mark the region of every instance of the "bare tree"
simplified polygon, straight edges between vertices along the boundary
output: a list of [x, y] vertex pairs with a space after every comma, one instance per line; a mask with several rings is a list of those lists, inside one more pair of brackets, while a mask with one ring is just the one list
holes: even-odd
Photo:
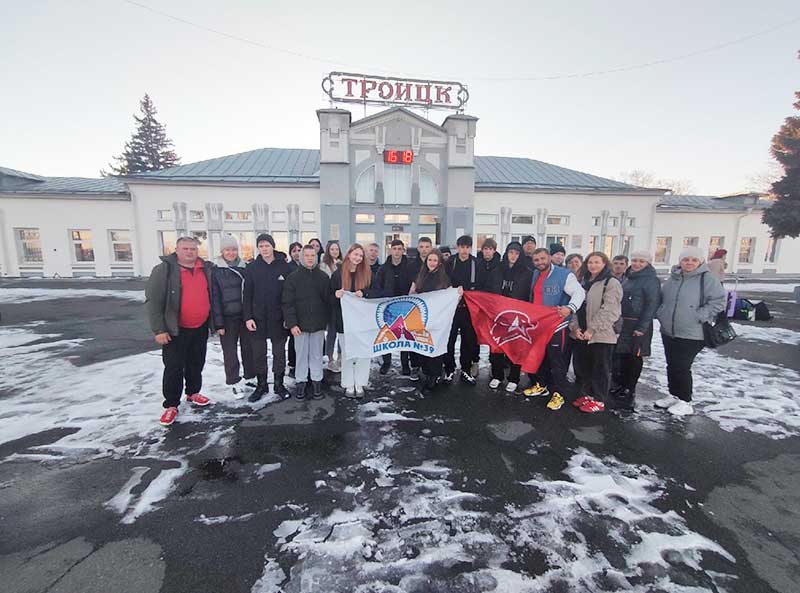
[[749, 177], [745, 186], [746, 191], [762, 193], [770, 193], [772, 184], [782, 177], [783, 170], [776, 161], [769, 161], [763, 170]]
[[676, 195], [682, 195], [691, 194], [695, 191], [692, 182], [686, 179], [669, 179], [659, 178], [652, 172], [639, 169], [635, 169], [630, 171], [621, 173], [618, 179], [623, 182], [640, 187], [650, 187], [667, 189]]

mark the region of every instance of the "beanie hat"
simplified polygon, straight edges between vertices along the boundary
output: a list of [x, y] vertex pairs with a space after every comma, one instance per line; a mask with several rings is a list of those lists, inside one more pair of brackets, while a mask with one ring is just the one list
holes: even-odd
[[442, 253], [446, 253], [451, 254], [451, 249], [450, 247], [445, 245], [446, 246], [441, 246], [439, 247], [439, 251]]
[[522, 244], [524, 247], [524, 245], [529, 242], [533, 242], [535, 246], [536, 244], [536, 240], [533, 236], [527, 235], [529, 236], [525, 236], [522, 240]]
[[648, 251], [642, 250], [637, 251], [633, 251], [630, 255], [630, 259], [641, 259], [647, 261], [648, 263], [652, 263], [652, 257]]
[[239, 248], [237, 239], [233, 235], [225, 234], [222, 238], [220, 248], [221, 251], [228, 248], [237, 249]]
[[553, 255], [557, 253], [562, 253], [566, 254], [565, 248], [559, 243], [554, 243], [550, 245], [550, 250], [549, 248], [550, 255]]
[[702, 249], [698, 247], [694, 246], [686, 246], [680, 253], [679, 258], [679, 262], [685, 258], [695, 258], [700, 259], [701, 263], [705, 261], [705, 256]]
[[269, 242], [274, 249], [275, 247], [275, 242], [273, 238], [270, 234], [266, 233], [262, 233], [258, 235], [256, 242], [256, 246], [263, 241]]
[[512, 241], [507, 245], [506, 249], [506, 253], [511, 250], [515, 250], [522, 254], [523, 251], [522, 246], [520, 242], [516, 241]]

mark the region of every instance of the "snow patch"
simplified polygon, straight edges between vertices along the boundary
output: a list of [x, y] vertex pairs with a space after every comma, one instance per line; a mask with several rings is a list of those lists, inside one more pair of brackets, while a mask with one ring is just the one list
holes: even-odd
[[779, 283], [772, 284], [770, 283], [745, 283], [741, 282], [736, 285], [735, 283], [727, 282], [724, 285], [725, 289], [729, 291], [735, 290], [740, 293], [766, 292], [779, 293], [793, 293], [795, 286], [799, 285], [796, 283]]
[[743, 324], [734, 322], [732, 324], [739, 338], [748, 341], [762, 341], [770, 343], [779, 343], [793, 345], [800, 345], [800, 332], [778, 327], [769, 327]]
[[0, 293], [0, 304], [15, 304], [37, 302], [51, 300], [68, 299], [92, 297], [123, 299], [141, 303], [145, 302], [145, 291], [127, 290], [79, 289], [17, 288], [1, 288]]

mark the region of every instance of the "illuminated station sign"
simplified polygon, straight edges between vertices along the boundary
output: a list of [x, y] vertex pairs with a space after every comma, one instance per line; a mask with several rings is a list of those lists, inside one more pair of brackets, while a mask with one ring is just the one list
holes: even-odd
[[460, 82], [381, 77], [369, 75], [338, 72], [331, 72], [322, 82], [322, 88], [332, 101], [337, 102], [384, 105], [412, 106], [439, 109], [463, 110], [469, 96], [466, 86]]

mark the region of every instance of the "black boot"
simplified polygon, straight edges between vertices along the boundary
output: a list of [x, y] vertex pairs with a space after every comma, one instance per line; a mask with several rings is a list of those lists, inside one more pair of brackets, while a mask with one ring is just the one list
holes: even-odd
[[300, 382], [295, 384], [295, 398], [299, 400], [304, 400], [305, 398], [306, 382]]
[[312, 381], [313, 395], [313, 399], [318, 400], [322, 399], [325, 397], [322, 391], [322, 385], [320, 381]]
[[287, 399], [291, 396], [288, 391], [284, 385], [284, 377], [281, 373], [281, 375], [275, 375], [273, 389], [275, 394], [279, 396], [283, 399]]
[[438, 384], [438, 377], [430, 375], [428, 375], [425, 379], [424, 383], [421, 390], [423, 394], [428, 394], [434, 391]]
[[257, 378], [257, 385], [255, 389], [248, 398], [248, 401], [252, 403], [258, 402], [263, 396], [269, 392], [269, 387], [267, 381], [266, 375], [258, 375]]
[[620, 388], [619, 390], [611, 394], [611, 398], [612, 407], [615, 409], [627, 411], [634, 411], [635, 405], [635, 392], [626, 388]]

